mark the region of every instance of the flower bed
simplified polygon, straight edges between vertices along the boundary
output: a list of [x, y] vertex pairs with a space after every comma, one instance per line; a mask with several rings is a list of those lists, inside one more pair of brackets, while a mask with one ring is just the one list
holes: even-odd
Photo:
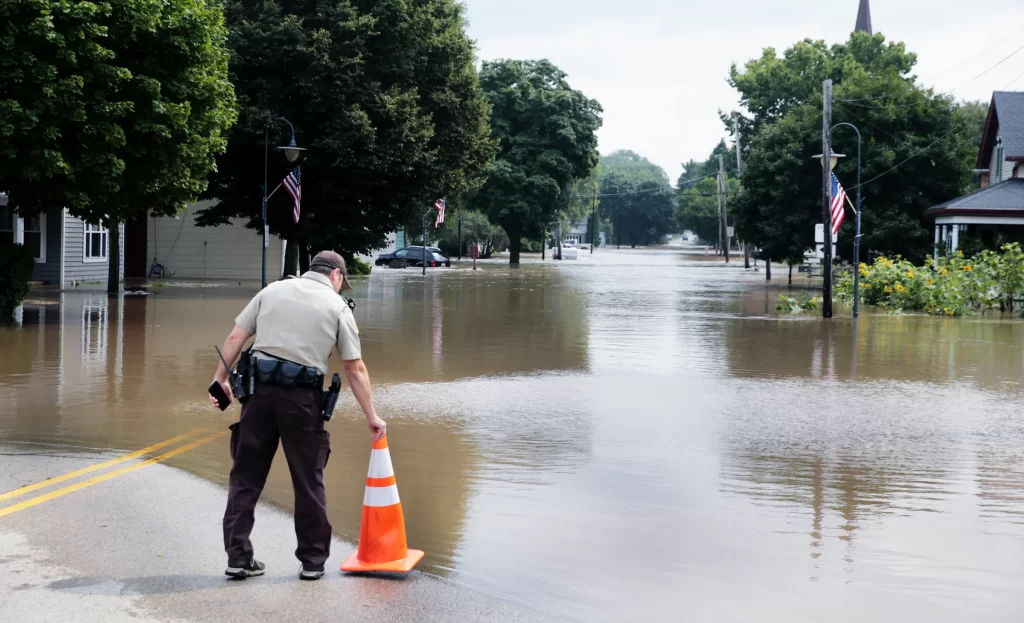
[[[1013, 310], [1014, 301], [1024, 295], [1024, 255], [1018, 243], [1002, 246], [1002, 253], [984, 251], [968, 259], [960, 252], [934, 262], [929, 258], [924, 267], [918, 267], [899, 257], [894, 258], [878, 257], [872, 265], [863, 264], [859, 265], [861, 299], [864, 303], [881, 307], [895, 313], [906, 311], [921, 311], [935, 315], [959, 316], [997, 308]], [[841, 301], [853, 301], [853, 274], [847, 274], [836, 281], [835, 294]]]

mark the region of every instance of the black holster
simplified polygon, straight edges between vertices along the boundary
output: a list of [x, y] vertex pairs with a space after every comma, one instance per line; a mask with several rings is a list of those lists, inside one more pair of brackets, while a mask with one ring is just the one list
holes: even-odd
[[339, 375], [335, 373], [332, 378], [332, 382], [328, 390], [324, 395], [323, 400], [323, 408], [322, 412], [324, 421], [330, 421], [332, 417], [339, 395], [341, 387], [341, 380]]
[[241, 403], [245, 403], [254, 391], [254, 377], [252, 349], [241, 352], [235, 368], [230, 375], [230, 381], [233, 393], [236, 399]]

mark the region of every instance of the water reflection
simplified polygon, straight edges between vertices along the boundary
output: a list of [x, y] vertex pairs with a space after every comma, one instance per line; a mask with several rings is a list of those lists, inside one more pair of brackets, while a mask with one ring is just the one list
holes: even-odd
[[[438, 271], [424, 278], [412, 271], [379, 269], [355, 288], [356, 315], [381, 414], [389, 421], [389, 436], [412, 545], [428, 551], [422, 568], [490, 592], [580, 619], [675, 618], [680, 610], [732, 620], [819, 620], [811, 614], [846, 601], [851, 618], [1011, 619], [1024, 605], [1016, 590], [1024, 548], [1024, 422], [1018, 416], [1024, 323], [997, 315], [959, 320], [867, 314], [859, 321], [776, 314], [778, 290], [762, 288], [762, 276], [677, 254], [609, 253], [575, 263]], [[80, 292], [36, 296], [24, 306], [21, 328], [0, 329], [0, 435], [5, 439], [133, 450], [198, 427], [225, 428], [238, 414], [211, 412], [203, 394], [217, 359], [212, 346], [221, 342], [252, 292], [240, 288], [167, 289], [145, 298]], [[370, 442], [356, 404], [346, 397], [331, 425], [335, 449], [327, 469], [330, 516], [337, 532], [353, 539], [358, 531]], [[215, 482], [226, 482], [228, 459], [226, 440], [174, 458], [171, 464]], [[290, 479], [282, 459], [271, 472], [265, 499], [284, 508], [292, 506]]]

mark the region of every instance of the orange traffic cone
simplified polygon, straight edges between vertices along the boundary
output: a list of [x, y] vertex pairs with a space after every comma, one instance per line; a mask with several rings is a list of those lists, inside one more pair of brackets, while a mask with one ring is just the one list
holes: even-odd
[[357, 551], [352, 554], [341, 567], [342, 572], [409, 572], [422, 558], [425, 552], [408, 549], [407, 545], [404, 519], [386, 437], [373, 443], [365, 492], [360, 535]]

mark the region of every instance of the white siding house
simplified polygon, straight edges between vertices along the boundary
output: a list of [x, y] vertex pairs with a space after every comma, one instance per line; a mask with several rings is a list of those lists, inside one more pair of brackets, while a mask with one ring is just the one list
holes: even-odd
[[[262, 261], [261, 238], [258, 232], [244, 227], [244, 221], [237, 219], [230, 224], [216, 227], [199, 227], [194, 223], [198, 211], [213, 205], [214, 201], [203, 201], [189, 206], [174, 217], [151, 217], [146, 219], [146, 276], [193, 280], [234, 281], [259, 281], [262, 276]], [[271, 235], [267, 252], [267, 281], [279, 280], [283, 272], [284, 244], [282, 239]]]
[[[25, 245], [32, 249], [36, 262], [33, 280], [62, 288], [79, 285], [105, 289], [107, 284], [109, 261], [109, 233], [101, 225], [87, 224], [80, 219], [70, 215], [66, 209], [55, 208], [39, 215], [24, 218], [15, 215], [7, 203], [7, 196], [0, 192], [0, 243], [13, 242]], [[121, 239], [121, 258], [124, 258], [124, 225], [120, 227]], [[124, 273], [122, 260], [119, 272], [122, 277]]]
[[958, 250], [964, 235], [979, 240], [988, 246], [994, 246], [998, 240], [1024, 240], [1024, 171], [1020, 170], [1024, 158], [1024, 92], [995, 92], [991, 101], [977, 160], [978, 170], [981, 174], [981, 189], [928, 209], [926, 214], [935, 220], [934, 253], [936, 258], [944, 250], [951, 252]]

